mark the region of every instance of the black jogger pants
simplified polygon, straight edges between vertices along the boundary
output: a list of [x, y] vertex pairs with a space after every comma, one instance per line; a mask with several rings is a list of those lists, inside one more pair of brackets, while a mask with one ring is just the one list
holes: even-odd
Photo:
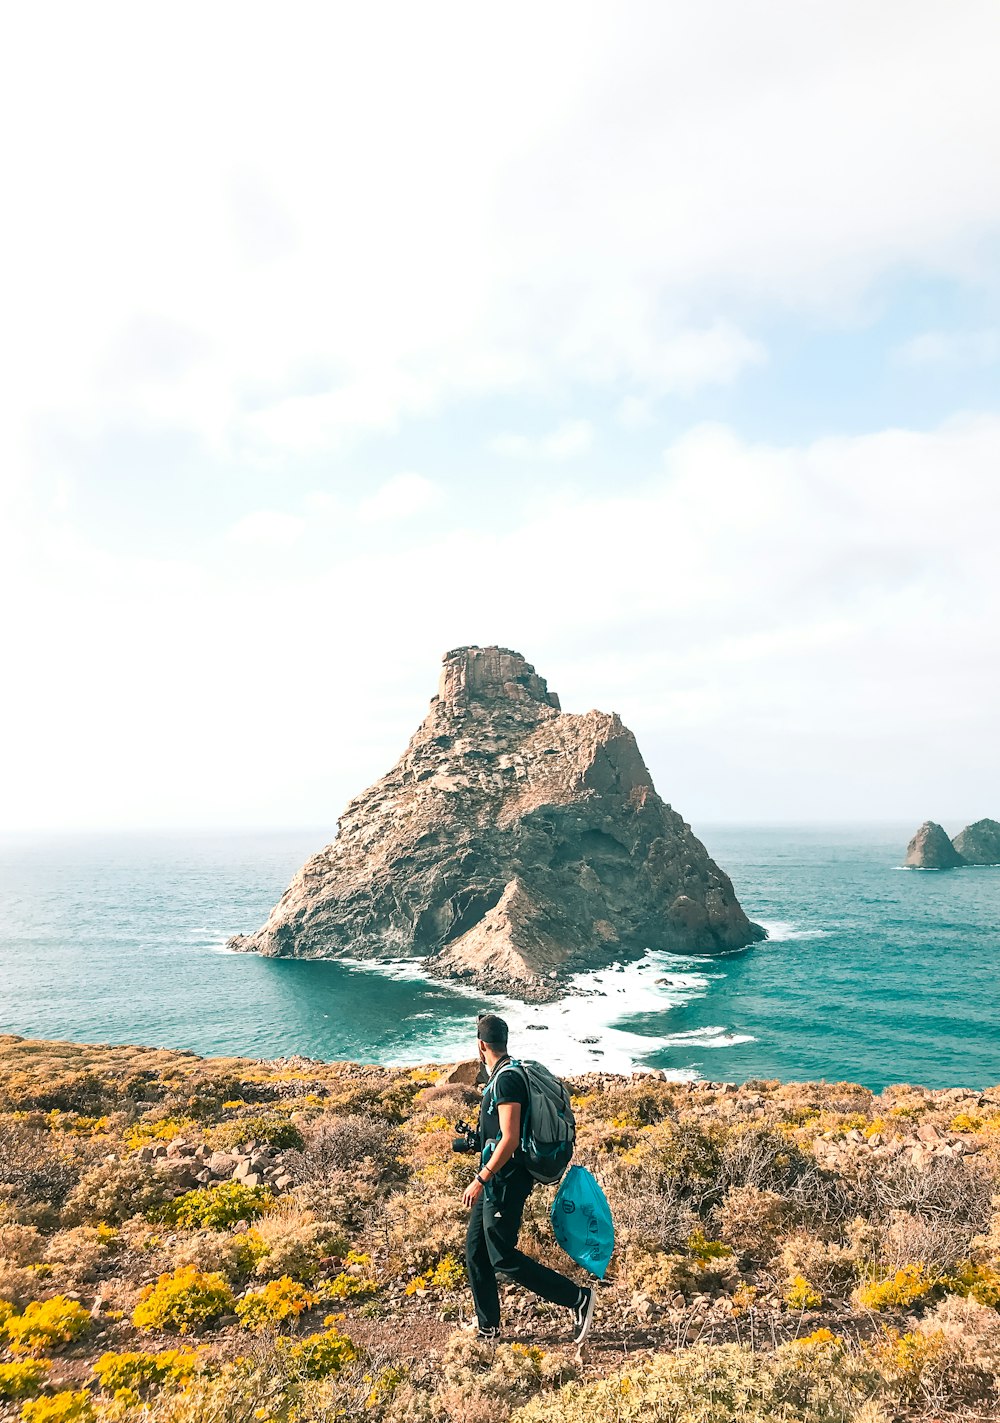
[[570, 1308], [576, 1306], [580, 1298], [580, 1287], [567, 1277], [543, 1265], [516, 1248], [525, 1203], [535, 1182], [526, 1170], [518, 1164], [506, 1179], [491, 1184], [492, 1199], [483, 1190], [472, 1208], [467, 1232], [466, 1261], [479, 1325], [485, 1329], [497, 1328], [500, 1322], [500, 1308], [497, 1278], [498, 1273], [556, 1304]]

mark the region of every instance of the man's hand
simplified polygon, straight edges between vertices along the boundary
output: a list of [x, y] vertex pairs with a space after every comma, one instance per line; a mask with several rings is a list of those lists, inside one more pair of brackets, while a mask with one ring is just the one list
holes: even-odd
[[478, 1178], [474, 1178], [467, 1188], [463, 1195], [462, 1200], [463, 1205], [470, 1210], [483, 1190], [483, 1186], [481, 1182]]

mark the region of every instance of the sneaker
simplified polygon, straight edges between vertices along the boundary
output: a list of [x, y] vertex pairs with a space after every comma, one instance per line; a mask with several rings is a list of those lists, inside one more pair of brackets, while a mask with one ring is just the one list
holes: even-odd
[[592, 1327], [596, 1298], [596, 1291], [591, 1287], [582, 1287], [579, 1304], [573, 1309], [574, 1332], [572, 1341], [576, 1344], [581, 1344], [586, 1338]]
[[475, 1317], [473, 1319], [461, 1323], [458, 1328], [463, 1332], [472, 1335], [481, 1341], [495, 1343], [500, 1339], [500, 1327], [483, 1328]]

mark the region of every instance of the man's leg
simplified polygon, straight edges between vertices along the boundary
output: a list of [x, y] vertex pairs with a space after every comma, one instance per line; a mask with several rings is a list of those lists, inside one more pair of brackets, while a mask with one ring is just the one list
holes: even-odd
[[534, 1183], [525, 1172], [505, 1183], [500, 1201], [495, 1204], [481, 1197], [476, 1206], [482, 1206], [481, 1221], [492, 1269], [555, 1304], [574, 1309], [581, 1301], [581, 1288], [566, 1276], [547, 1267], [518, 1250], [517, 1243], [525, 1203]]
[[466, 1260], [469, 1279], [480, 1328], [485, 1330], [498, 1328], [500, 1321], [500, 1303], [495, 1272], [492, 1264], [484, 1226], [484, 1205], [492, 1212], [493, 1208], [482, 1193], [473, 1205], [468, 1224], [466, 1246]]

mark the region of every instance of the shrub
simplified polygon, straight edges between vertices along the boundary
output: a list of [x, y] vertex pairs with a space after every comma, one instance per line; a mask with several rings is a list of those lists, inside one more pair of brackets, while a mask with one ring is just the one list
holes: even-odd
[[880, 1311], [895, 1308], [905, 1308], [925, 1299], [938, 1288], [939, 1282], [926, 1274], [923, 1266], [915, 1264], [902, 1267], [891, 1278], [867, 1282], [857, 1288], [856, 1297], [858, 1304], [865, 1308]]
[[[335, 1300], [344, 1300], [350, 1298], [367, 1298], [377, 1293], [379, 1287], [377, 1281], [369, 1277], [341, 1272], [326, 1283], [322, 1290], [324, 1298]], [[408, 1284], [406, 1293], [414, 1293], [413, 1289]]]
[[457, 1194], [441, 1195], [422, 1189], [419, 1193], [411, 1190], [392, 1196], [386, 1206], [389, 1223], [389, 1242], [402, 1264], [421, 1271], [431, 1268], [448, 1253], [459, 1257], [464, 1251], [467, 1215]]
[[293, 1343], [287, 1340], [280, 1341], [281, 1352], [291, 1372], [305, 1379], [322, 1379], [340, 1372], [343, 1367], [357, 1358], [357, 1351], [351, 1339], [333, 1326], [313, 1334]]
[[251, 1220], [260, 1216], [273, 1202], [273, 1195], [264, 1187], [248, 1187], [237, 1181], [225, 1181], [211, 1187], [193, 1189], [183, 1194], [155, 1213], [157, 1217], [165, 1222], [187, 1228], [223, 1229], [241, 1220]]
[[717, 1212], [718, 1230], [721, 1239], [742, 1255], [767, 1263], [776, 1253], [779, 1237], [788, 1226], [792, 1212], [790, 1204], [779, 1194], [752, 1184], [730, 1186]]
[[17, 1266], [28, 1266], [39, 1263], [44, 1257], [45, 1249], [44, 1237], [36, 1227], [14, 1223], [0, 1225], [0, 1256], [4, 1261]]
[[168, 1116], [154, 1120], [146, 1119], [141, 1120], [126, 1133], [124, 1140], [129, 1149], [135, 1151], [151, 1143], [166, 1143], [184, 1135], [191, 1130], [194, 1124], [190, 1118]]
[[234, 1121], [224, 1123], [214, 1129], [211, 1135], [212, 1141], [221, 1149], [246, 1145], [251, 1142], [280, 1150], [289, 1149], [301, 1150], [304, 1145], [303, 1133], [288, 1118], [277, 1113], [243, 1116]]
[[8, 1118], [0, 1118], [0, 1187], [8, 1187], [17, 1200], [42, 1203], [56, 1210], [60, 1208], [77, 1181], [80, 1171], [51, 1140], [48, 1132]]
[[231, 1289], [221, 1274], [201, 1271], [189, 1266], [180, 1266], [171, 1273], [161, 1275], [157, 1283], [146, 1287], [133, 1313], [133, 1323], [137, 1328], [149, 1331], [159, 1329], [184, 1334], [213, 1325], [221, 1317], [234, 1311], [234, 1299]]
[[191, 1266], [199, 1271], [220, 1273], [232, 1284], [242, 1284], [268, 1252], [268, 1248], [255, 1231], [251, 1229], [238, 1234], [216, 1231], [197, 1232], [180, 1240], [172, 1252], [171, 1263], [174, 1267]]
[[786, 1304], [791, 1308], [805, 1310], [819, 1308], [823, 1302], [822, 1294], [816, 1289], [801, 1275], [795, 1275], [786, 1286], [783, 1296]]
[[28, 1402], [23, 1405], [21, 1412], [22, 1423], [90, 1423], [96, 1416], [90, 1393], [86, 1389], [77, 1391], [63, 1391], [46, 1398], [40, 1398]]
[[29, 1303], [22, 1314], [9, 1316], [4, 1326], [9, 1342], [10, 1351], [15, 1354], [43, 1352], [73, 1341], [86, 1333], [92, 1322], [89, 1313], [77, 1302], [61, 1296], [56, 1296], [49, 1300]]
[[106, 1352], [92, 1367], [102, 1389], [123, 1403], [132, 1404], [138, 1402], [142, 1395], [155, 1387], [170, 1383], [182, 1384], [187, 1382], [199, 1366], [198, 1353], [188, 1350], [166, 1350], [155, 1353], [133, 1352]]
[[448, 1254], [433, 1268], [408, 1283], [405, 1291], [408, 1296], [422, 1290], [441, 1290], [449, 1293], [462, 1287], [466, 1277], [464, 1266], [453, 1254]]
[[168, 1181], [154, 1170], [152, 1165], [132, 1158], [102, 1162], [85, 1173], [67, 1197], [63, 1217], [66, 1224], [94, 1224], [101, 1223], [120, 1224], [138, 1214], [148, 1214], [164, 1204], [169, 1198], [171, 1188]]
[[51, 1364], [48, 1360], [33, 1359], [9, 1363], [0, 1363], [0, 1399], [9, 1400], [19, 1400], [32, 1397], [38, 1393], [46, 1380]]
[[401, 1175], [403, 1171], [400, 1160], [404, 1144], [402, 1134], [378, 1118], [364, 1114], [318, 1118], [307, 1130], [302, 1150], [288, 1154], [285, 1162], [299, 1181], [324, 1180], [334, 1173], [354, 1168], [363, 1162], [369, 1162], [376, 1179]]
[[589, 1423], [595, 1419], [638, 1420], [650, 1423], [729, 1423], [736, 1417], [747, 1423], [771, 1423], [778, 1418], [803, 1423], [882, 1423], [886, 1416], [869, 1402], [880, 1386], [875, 1371], [850, 1367], [848, 1357], [832, 1342], [805, 1347], [783, 1346], [767, 1357], [733, 1345], [695, 1345], [675, 1354], [659, 1354], [595, 1382], [574, 1383], [532, 1399], [511, 1415], [511, 1423]]
[[319, 1302], [319, 1297], [288, 1276], [284, 1276], [277, 1280], [271, 1281], [260, 1290], [248, 1292], [236, 1305], [236, 1312], [244, 1329], [256, 1330], [281, 1323], [288, 1319], [293, 1319]]
[[75, 1289], [97, 1277], [107, 1250], [107, 1243], [93, 1227], [80, 1226], [71, 1229], [58, 1232], [49, 1239], [44, 1252], [47, 1282], [49, 1286], [63, 1290]]
[[518, 1344], [502, 1344], [497, 1347], [457, 1332], [449, 1340], [443, 1356], [443, 1386], [437, 1400], [448, 1418], [488, 1420], [505, 1417], [511, 1404], [528, 1399], [545, 1387], [551, 1387], [573, 1376], [574, 1368], [564, 1359], [535, 1347]]
[[852, 1248], [825, 1241], [808, 1231], [801, 1230], [792, 1233], [784, 1240], [779, 1252], [779, 1264], [786, 1281], [799, 1277], [805, 1277], [819, 1294], [826, 1298], [841, 1298], [848, 1294], [855, 1278], [856, 1262]]
[[261, 1219], [256, 1229], [264, 1250], [255, 1268], [255, 1274], [262, 1278], [277, 1278], [288, 1275], [305, 1283], [311, 1283], [319, 1272], [321, 1261], [328, 1256], [342, 1257], [348, 1249], [348, 1243], [339, 1227], [328, 1221], [316, 1221], [310, 1212], [301, 1208], [297, 1203], [286, 1196]]
[[963, 1262], [953, 1275], [946, 1278], [944, 1283], [948, 1291], [976, 1301], [991, 1308], [1000, 1310], [1000, 1271], [990, 1265]]

